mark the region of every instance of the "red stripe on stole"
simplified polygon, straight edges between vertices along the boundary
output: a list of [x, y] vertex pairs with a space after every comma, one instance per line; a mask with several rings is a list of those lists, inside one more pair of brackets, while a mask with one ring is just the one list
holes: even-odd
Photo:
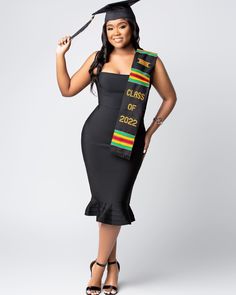
[[113, 135], [113, 137], [112, 138], [119, 141], [126, 143], [131, 144], [133, 145], [133, 141], [126, 139]]
[[149, 82], [150, 81], [149, 78], [145, 78], [136, 73], [133, 73], [132, 71], [131, 76], [132, 78], [132, 76], [140, 79], [146, 82]]

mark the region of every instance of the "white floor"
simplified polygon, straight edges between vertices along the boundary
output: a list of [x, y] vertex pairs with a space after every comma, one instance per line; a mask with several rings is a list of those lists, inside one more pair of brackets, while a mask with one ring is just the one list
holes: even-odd
[[[185, 271], [181, 270], [177, 271], [166, 270], [158, 267], [150, 272], [143, 269], [141, 270], [136, 268], [134, 272], [120, 272], [120, 294], [151, 294], [172, 295], [209, 295], [213, 294], [232, 295], [236, 295], [235, 276], [231, 268], [217, 269], [213, 269], [209, 268], [204, 270], [189, 269]], [[74, 264], [52, 264], [45, 262], [45, 264], [41, 262], [33, 263], [28, 261], [23, 264], [17, 265], [15, 264], [5, 265], [1, 274], [1, 284], [0, 288], [1, 294], [7, 295], [14, 294], [36, 295], [41, 294], [47, 295], [51, 294], [85, 294], [84, 290], [89, 277], [89, 273], [86, 265], [78, 265], [77, 270]]]
[[[93, 244], [77, 238], [71, 238], [71, 233], [65, 234], [61, 234], [60, 239], [56, 236], [40, 236], [39, 233], [19, 233], [18, 242], [13, 243], [8, 236], [1, 245], [1, 252], [5, 255], [1, 257], [0, 272], [0, 294], [7, 295], [54, 295], [68, 294], [72, 295], [85, 294], [85, 288], [90, 276], [89, 268], [89, 264], [93, 257], [90, 253], [93, 253], [97, 246], [97, 240], [95, 239]], [[236, 295], [236, 270], [234, 260], [230, 253], [225, 253], [225, 255], [217, 258], [216, 254], [213, 250], [213, 255], [208, 254], [204, 259], [204, 255], [191, 255], [187, 252], [169, 252], [168, 248], [156, 251], [155, 258], [151, 259], [150, 256], [153, 252], [146, 256], [142, 254], [139, 259], [131, 252], [124, 251], [125, 247], [124, 239], [127, 239], [128, 227], [120, 238], [119, 259], [121, 270], [119, 278], [120, 294], [128, 295], [137, 294], [186, 295]], [[170, 245], [170, 250], [176, 247]], [[135, 251], [139, 248], [137, 243]]]

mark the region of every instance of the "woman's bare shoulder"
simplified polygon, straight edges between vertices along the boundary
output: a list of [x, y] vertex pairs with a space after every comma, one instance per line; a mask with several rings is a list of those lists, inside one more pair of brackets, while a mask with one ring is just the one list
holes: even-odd
[[[87, 60], [88, 60], [89, 64], [92, 65], [93, 61], [94, 63], [95, 58], [97, 55], [99, 51], [99, 50], [92, 52], [89, 56]], [[95, 76], [96, 75], [97, 69], [98, 68], [94, 68], [93, 73], [94, 71]]]
[[159, 54], [158, 53], [156, 60], [154, 68], [154, 71], [157, 75], [157, 71], [158, 73], [160, 72], [164, 72], [166, 71], [164, 63]]
[[95, 51], [93, 52], [88, 56], [87, 61], [90, 63], [92, 63], [94, 60], [96, 56], [99, 51]]

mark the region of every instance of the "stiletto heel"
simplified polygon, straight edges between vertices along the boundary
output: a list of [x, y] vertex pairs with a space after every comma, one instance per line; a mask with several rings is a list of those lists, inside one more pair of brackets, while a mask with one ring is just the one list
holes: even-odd
[[[95, 286], [91, 285], [93, 286], [87, 286], [86, 289], [86, 294], [94, 294], [92, 293], [90, 292], [92, 291], [97, 291], [99, 292], [95, 294], [100, 294], [101, 292], [101, 287]], [[95, 260], [93, 260], [90, 264], [90, 268], [91, 276], [92, 278], [92, 268], [94, 264], [95, 263], [100, 266], [103, 267], [105, 267], [107, 263], [103, 264], [100, 263]]]
[[[117, 287], [113, 285], [103, 285], [102, 291], [103, 289], [104, 294], [111, 294], [113, 295], [118, 293], [118, 287]], [[118, 261], [116, 260], [117, 261], [108, 262], [108, 265], [112, 264], [117, 263], [118, 267], [118, 271], [120, 271], [120, 265]], [[106, 289], [111, 289], [108, 291], [104, 289]]]

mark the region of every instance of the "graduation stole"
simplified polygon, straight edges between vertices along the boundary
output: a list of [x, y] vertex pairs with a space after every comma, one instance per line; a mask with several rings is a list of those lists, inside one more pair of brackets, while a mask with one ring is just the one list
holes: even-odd
[[110, 144], [111, 152], [119, 157], [130, 160], [135, 139], [141, 120], [144, 115], [151, 85], [152, 74], [155, 64], [157, 57], [156, 53], [144, 50], [137, 49], [135, 54], [127, 84], [125, 91], [123, 95], [122, 101]]

